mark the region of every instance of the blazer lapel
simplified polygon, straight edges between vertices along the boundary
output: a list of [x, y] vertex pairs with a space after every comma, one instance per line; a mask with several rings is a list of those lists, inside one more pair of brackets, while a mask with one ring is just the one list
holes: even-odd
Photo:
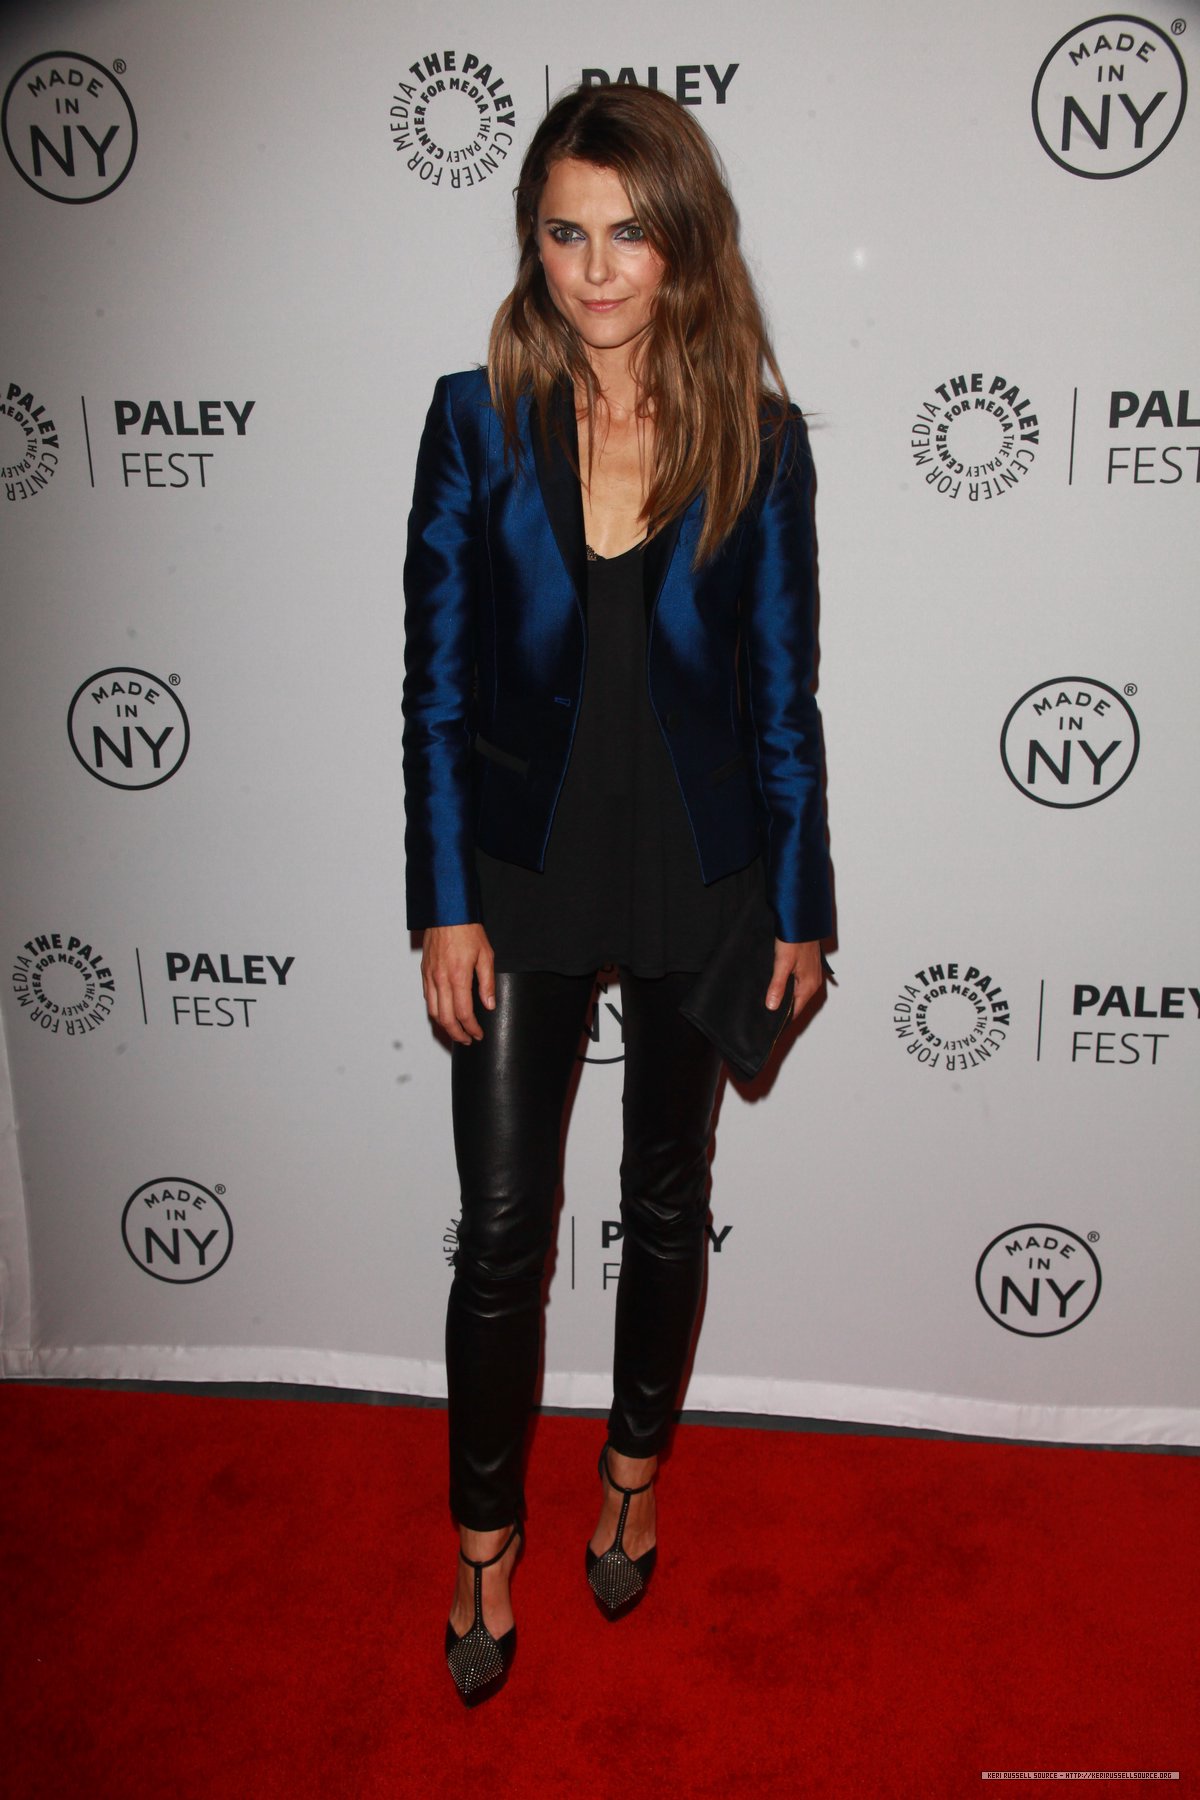
[[545, 508], [564, 563], [586, 617], [587, 577], [583, 509], [579, 480], [571, 465], [570, 455], [578, 459], [578, 435], [572, 391], [564, 385], [556, 389], [551, 401], [549, 443], [544, 443], [535, 405], [529, 402], [528, 421], [534, 465]]
[[643, 555], [643, 592], [647, 624], [651, 618], [667, 571], [675, 551], [682, 521], [682, 515], [678, 515], [662, 528], [646, 545]]

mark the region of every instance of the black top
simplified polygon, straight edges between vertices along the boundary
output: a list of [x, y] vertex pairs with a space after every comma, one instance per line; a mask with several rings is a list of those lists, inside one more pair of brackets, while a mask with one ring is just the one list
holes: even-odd
[[642, 546], [614, 558], [588, 560], [588, 649], [584, 688], [572, 749], [541, 873], [476, 852], [483, 922], [494, 950], [497, 971], [544, 970], [581, 975], [615, 963], [645, 977], [703, 967], [750, 889], [764, 886], [761, 859], [706, 886], [702, 880], [696, 846], [673, 766], [648, 698]]

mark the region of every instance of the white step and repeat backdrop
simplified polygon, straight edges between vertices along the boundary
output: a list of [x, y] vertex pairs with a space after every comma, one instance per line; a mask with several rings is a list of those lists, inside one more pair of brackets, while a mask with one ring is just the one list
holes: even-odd
[[[298, 0], [11, 4], [3, 35], [4, 330], [0, 435], [5, 530], [3, 995], [12, 1102], [0, 1227], [3, 1370], [10, 1375], [294, 1380], [443, 1393], [442, 1321], [456, 1203], [445, 1051], [428, 1029], [403, 911], [400, 782], [401, 562], [414, 453], [435, 375], [478, 362], [512, 266], [511, 185], [546, 100], [582, 78], [657, 83], [693, 107], [726, 161], [787, 380], [809, 415], [819, 475], [824, 709], [838, 909], [837, 988], [762, 1089], [726, 1087], [717, 1127], [707, 1308], [688, 1404], [1078, 1440], [1196, 1441], [1197, 1079], [1200, 1057], [1196, 822], [1200, 368], [1195, 351], [1199, 121], [1188, 93], [1200, 8], [1175, 0], [1093, 18], [1072, 0], [931, 0], [583, 7]], [[618, 1241], [620, 1006], [603, 988], [581, 1053], [547, 1326], [545, 1399], [604, 1405]]]

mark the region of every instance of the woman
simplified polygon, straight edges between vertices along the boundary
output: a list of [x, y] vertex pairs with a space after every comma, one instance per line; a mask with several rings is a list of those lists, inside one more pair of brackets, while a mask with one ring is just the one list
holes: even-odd
[[817, 707], [809, 691], [813, 652], [812, 476], [803, 423], [786, 398], [737, 242], [736, 215], [707, 140], [690, 112], [654, 90], [592, 86], [558, 101], [534, 136], [516, 189], [519, 273], [493, 327], [487, 369], [439, 380], [419, 451], [406, 569], [405, 775], [410, 929], [424, 929], [422, 977], [428, 1012], [452, 1040], [452, 1106], [462, 1206], [447, 1322], [451, 1503], [461, 1531], [458, 1580], [446, 1634], [447, 1660], [461, 1696], [472, 1705], [501, 1686], [516, 1646], [508, 1582], [521, 1544], [521, 1457], [539, 1361], [541, 1286], [557, 1179], [562, 1110], [598, 967], [619, 966], [625, 1043], [621, 1185], [623, 1256], [616, 1302], [613, 1405], [601, 1460], [602, 1506], [586, 1555], [588, 1580], [605, 1617], [619, 1618], [644, 1595], [656, 1551], [653, 1479], [682, 1380], [702, 1284], [709, 1137], [721, 1055], [678, 1011], [681, 999], [751, 893], [770, 901], [778, 937], [765, 1006], [777, 1010], [791, 977], [798, 1011], [821, 987], [820, 940], [830, 929]]

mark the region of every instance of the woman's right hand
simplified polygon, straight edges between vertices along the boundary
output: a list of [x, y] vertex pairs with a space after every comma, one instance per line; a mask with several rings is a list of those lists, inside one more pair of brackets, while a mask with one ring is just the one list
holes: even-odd
[[473, 1000], [473, 979], [477, 976], [480, 1000], [487, 1009], [494, 1009], [494, 954], [482, 924], [470, 923], [424, 929], [421, 974], [428, 1015], [445, 1030], [454, 1042], [465, 1045], [482, 1039], [483, 1033], [475, 1014]]

